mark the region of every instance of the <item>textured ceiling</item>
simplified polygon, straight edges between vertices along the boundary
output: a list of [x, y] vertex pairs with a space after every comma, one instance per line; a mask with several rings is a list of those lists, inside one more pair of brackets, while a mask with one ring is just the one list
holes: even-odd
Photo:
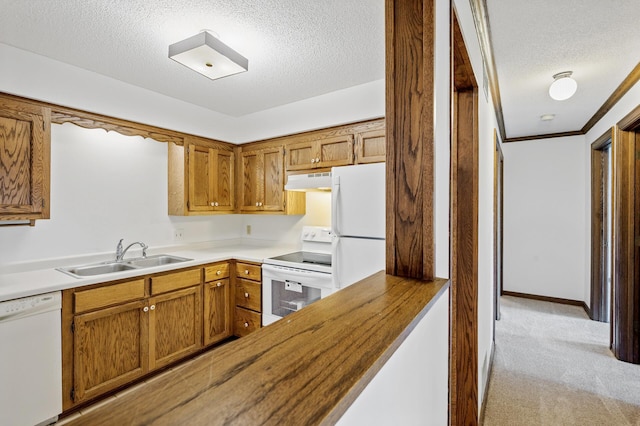
[[[0, 0], [0, 42], [102, 74], [225, 114], [239, 116], [384, 78], [384, 0], [60, 0]], [[506, 131], [509, 138], [580, 130], [640, 60], [639, 0], [486, 0]], [[167, 58], [168, 46], [205, 29], [216, 31], [225, 43], [249, 59], [249, 72], [212, 81]], [[554, 73], [572, 70], [579, 86], [576, 95], [567, 101], [552, 101], [547, 92]], [[542, 114], [556, 114], [552, 122], [541, 122]]]
[[[144, 0], [0, 0], [0, 42], [42, 55], [233, 116], [238, 116], [384, 78], [384, 0]], [[249, 59], [249, 72], [212, 81], [167, 58], [168, 46], [193, 35], [205, 29], [216, 31], [222, 41]]]
[[[561, 1], [539, 0], [487, 0], [487, 5], [493, 50], [499, 82], [507, 138], [580, 130], [640, 61], [640, 0], [565, 0]], [[567, 101], [553, 101], [548, 94], [548, 89], [553, 80], [552, 75], [563, 71], [571, 71], [579, 86], [576, 94]], [[555, 120], [543, 123], [539, 117], [544, 114], [555, 114]]]

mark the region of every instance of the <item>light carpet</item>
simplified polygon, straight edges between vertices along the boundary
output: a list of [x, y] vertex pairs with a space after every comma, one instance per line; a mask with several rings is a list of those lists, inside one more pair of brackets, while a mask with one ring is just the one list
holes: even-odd
[[496, 322], [496, 343], [493, 368], [487, 398], [484, 425], [640, 425], [640, 366], [619, 361], [614, 357], [609, 348], [609, 324], [590, 320], [581, 307], [564, 305], [521, 298], [504, 296], [501, 300], [501, 320]]

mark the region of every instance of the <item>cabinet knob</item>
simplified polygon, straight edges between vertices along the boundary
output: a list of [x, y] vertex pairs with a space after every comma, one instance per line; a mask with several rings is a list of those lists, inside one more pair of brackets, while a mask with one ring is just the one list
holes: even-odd
[[256, 201], [256, 207], [260, 206], [259, 205], [258, 201], [257, 203]]
[[245, 322], [244, 325], [245, 328], [248, 328], [249, 327], [249, 323], [247, 322]]
[[316, 158], [316, 163], [319, 163], [320, 161], [320, 159], [318, 158]]
[[148, 312], [149, 311], [149, 307], [145, 306], [143, 309], [143, 312]]
[[247, 270], [249, 269], [245, 270], [245, 274], [248, 275], [249, 274], [249, 270]]
[[216, 287], [219, 287], [223, 284], [220, 282], [219, 281], [216, 285], [218, 286]]
[[150, 308], [150, 310], [155, 310], [156, 306], [155, 308], [155, 305], [151, 305]]
[[249, 299], [247, 298], [249, 298], [249, 293], [247, 292], [244, 293], [245, 298]]
[[216, 207], [220, 205], [218, 204], [220, 203], [216, 202], [214, 203]]
[[221, 270], [219, 270], [215, 273], [218, 275], [221, 275], [222, 271], [221, 273]]
[[263, 202], [260, 202], [259, 205], [262, 206], [263, 206]]
[[216, 203], [212, 202], [211, 201], [210, 206], [214, 206], [214, 204]]
[[314, 162], [315, 164], [315, 160], [313, 157], [311, 160], [312, 165]]

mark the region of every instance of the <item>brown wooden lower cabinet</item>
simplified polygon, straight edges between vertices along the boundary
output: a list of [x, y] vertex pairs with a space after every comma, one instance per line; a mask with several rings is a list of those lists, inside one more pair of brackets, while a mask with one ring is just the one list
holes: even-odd
[[198, 267], [150, 275], [63, 291], [63, 407], [65, 411], [130, 383], [158, 369], [185, 358], [207, 346], [220, 342], [234, 335], [243, 336], [261, 326], [261, 307], [260, 264], [231, 261], [235, 268], [231, 274], [228, 261]]
[[202, 348], [202, 267], [174, 272], [150, 275], [129, 280], [63, 291], [63, 406], [65, 410], [127, 384], [155, 370], [185, 357]]
[[169, 293], [149, 298], [149, 369], [151, 370], [162, 367], [170, 363], [178, 360], [202, 348], [202, 310], [201, 287], [195, 286], [182, 290], [174, 291]]
[[232, 309], [231, 286], [229, 278], [225, 278], [213, 281], [204, 283], [204, 345], [206, 346], [223, 340], [233, 335], [232, 318]]
[[236, 306], [234, 316], [234, 334], [239, 337], [244, 336], [260, 328], [261, 328], [262, 307], [261, 264], [242, 262], [237, 262], [235, 268], [235, 304]]
[[148, 371], [148, 323], [149, 315], [143, 311], [147, 301], [142, 300], [75, 316], [73, 340], [74, 351], [72, 399], [77, 402], [92, 398], [142, 376]]

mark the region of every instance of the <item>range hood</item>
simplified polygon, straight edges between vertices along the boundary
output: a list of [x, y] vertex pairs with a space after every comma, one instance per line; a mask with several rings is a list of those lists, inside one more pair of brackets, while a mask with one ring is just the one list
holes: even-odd
[[292, 191], [331, 191], [332, 182], [331, 179], [331, 172], [325, 172], [323, 173], [313, 173], [293, 175], [289, 175], [287, 178], [287, 182], [285, 186], [285, 190]]

